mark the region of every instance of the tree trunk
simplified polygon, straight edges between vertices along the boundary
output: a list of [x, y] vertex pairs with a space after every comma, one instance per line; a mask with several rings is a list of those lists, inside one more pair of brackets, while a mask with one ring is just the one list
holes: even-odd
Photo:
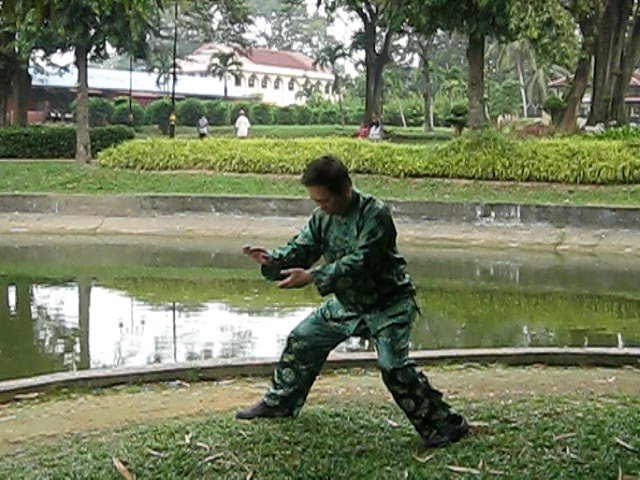
[[7, 125], [7, 115], [8, 97], [5, 90], [1, 84], [0, 86], [0, 127], [3, 127]]
[[559, 131], [569, 133], [574, 132], [577, 127], [577, 116], [586, 90], [588, 86], [589, 76], [592, 61], [596, 46], [596, 28], [599, 22], [598, 12], [592, 12], [588, 14], [580, 16], [577, 19], [582, 37], [582, 42], [580, 56], [576, 68], [573, 81], [569, 91], [565, 97], [565, 102], [566, 106], [561, 120], [558, 125]]
[[467, 50], [467, 56], [469, 68], [469, 82], [468, 91], [469, 129], [478, 129], [486, 126], [486, 120], [484, 94], [484, 58], [485, 36], [474, 37], [470, 35]]
[[430, 59], [430, 46], [431, 39], [430, 39], [420, 43], [420, 58], [422, 66], [422, 70], [425, 84], [424, 85], [423, 95], [424, 115], [424, 127], [425, 131], [433, 131], [432, 99], [433, 91], [433, 87], [431, 77], [431, 72], [429, 63]]
[[617, 77], [621, 75], [621, 64], [626, 28], [633, 1], [629, 0], [608, 0], [601, 19], [598, 30], [598, 40], [595, 55], [593, 89], [591, 108], [588, 121], [589, 126], [599, 123], [608, 123], [612, 118], [612, 106], [613, 88]]
[[78, 86], [76, 112], [76, 153], [75, 157], [76, 163], [81, 165], [88, 164], [91, 158], [91, 149], [89, 131], [88, 92], [88, 83], [87, 66], [88, 48], [85, 46], [76, 46], [76, 57], [75, 61], [78, 72]]
[[528, 114], [528, 104], [526, 92], [526, 87], [523, 70], [522, 61], [522, 56], [519, 48], [516, 54], [516, 68], [520, 90], [521, 99], [523, 111], [523, 118], [527, 118]]
[[575, 131], [577, 127], [577, 117], [580, 105], [588, 84], [589, 72], [591, 65], [591, 55], [584, 57], [579, 60], [570, 89], [565, 99], [566, 107], [561, 120], [558, 126], [558, 130], [562, 132], [570, 133]]
[[382, 79], [383, 65], [380, 61], [377, 55], [374, 52], [367, 61], [366, 89], [365, 112], [365, 123], [369, 124], [372, 120], [374, 114], [382, 114], [381, 110], [382, 102]]
[[19, 64], [14, 72], [13, 83], [14, 115], [13, 124], [23, 127], [28, 125], [29, 82], [28, 64]]
[[612, 118], [618, 125], [627, 124], [629, 120], [628, 117], [625, 99], [627, 90], [630, 82], [634, 67], [640, 60], [640, 17], [636, 16], [631, 33], [625, 46], [624, 52], [621, 65], [621, 74], [617, 78], [613, 88], [612, 109]]
[[338, 98], [339, 112], [340, 112], [341, 124], [343, 127], [346, 124], [342, 96], [341, 92], [337, 93]]

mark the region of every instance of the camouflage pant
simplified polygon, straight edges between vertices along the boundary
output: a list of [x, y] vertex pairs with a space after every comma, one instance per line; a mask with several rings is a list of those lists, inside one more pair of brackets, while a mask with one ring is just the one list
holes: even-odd
[[[335, 321], [327, 311], [321, 308], [315, 311], [294, 328], [287, 340], [287, 344], [273, 375], [272, 386], [265, 396], [265, 402], [271, 406], [280, 406], [291, 410], [296, 416], [302, 408], [311, 387], [330, 351], [340, 343], [353, 335], [372, 338], [379, 358], [377, 362], [384, 382], [395, 400], [419, 433], [426, 437], [440, 424], [444, 423], [453, 410], [442, 400], [442, 394], [430, 386], [427, 377], [415, 367], [415, 363], [408, 358], [409, 342], [411, 323], [418, 310], [412, 299], [406, 299], [401, 311], [405, 312], [402, 317], [393, 316], [393, 323], [389, 324], [389, 318], [380, 318], [386, 310], [376, 312], [377, 318], [367, 314], [367, 320], [356, 317], [348, 321]], [[371, 324], [385, 325], [378, 331], [372, 332]], [[398, 308], [387, 309], [397, 312]]]

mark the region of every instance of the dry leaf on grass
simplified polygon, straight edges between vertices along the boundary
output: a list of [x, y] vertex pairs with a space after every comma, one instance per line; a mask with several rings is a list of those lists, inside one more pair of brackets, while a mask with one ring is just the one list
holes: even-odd
[[210, 446], [204, 443], [200, 442], [196, 442], [195, 445], [196, 446], [202, 449], [207, 451], [208, 453], [211, 449]]
[[127, 480], [135, 480], [135, 475], [130, 472], [118, 458], [112, 456], [112, 460], [113, 464], [117, 471], [121, 476], [123, 478]]
[[553, 440], [556, 441], [562, 440], [565, 439], [572, 438], [576, 436], [576, 433], [575, 433], [571, 432], [573, 433], [568, 433], [559, 435], [554, 437]]
[[433, 459], [435, 457], [435, 453], [428, 455], [425, 457], [421, 458], [416, 455], [413, 455], [413, 458], [420, 463], [426, 463]]
[[252, 480], [254, 476], [254, 472], [252, 471], [248, 473], [245, 480]]
[[638, 449], [628, 443], [624, 441], [618, 437], [614, 437], [614, 439], [615, 443], [632, 452], [638, 452]]
[[153, 456], [161, 458], [165, 458], [169, 456], [167, 453], [163, 453], [152, 449], [146, 446], [145, 451]]
[[390, 419], [386, 419], [387, 423], [392, 427], [395, 428], [399, 427], [399, 424], [396, 422]]
[[457, 466], [452, 465], [448, 465], [446, 468], [451, 471], [457, 473], [467, 473], [475, 475], [481, 475], [482, 472], [479, 470], [474, 468]]

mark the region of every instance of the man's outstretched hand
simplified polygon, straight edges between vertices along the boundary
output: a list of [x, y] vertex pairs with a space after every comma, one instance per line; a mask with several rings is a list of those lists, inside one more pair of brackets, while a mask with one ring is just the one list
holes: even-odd
[[261, 265], [266, 265], [272, 262], [272, 258], [264, 247], [256, 247], [247, 245], [242, 248], [243, 253], [253, 259], [257, 263]]
[[286, 277], [282, 280], [278, 282], [277, 286], [280, 288], [300, 288], [305, 286], [313, 282], [313, 278], [309, 271], [305, 269], [301, 268], [293, 268], [282, 270], [280, 273]]

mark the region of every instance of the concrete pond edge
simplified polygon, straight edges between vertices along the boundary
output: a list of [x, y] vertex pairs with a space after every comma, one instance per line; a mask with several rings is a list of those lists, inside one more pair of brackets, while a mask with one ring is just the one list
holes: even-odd
[[[180, 380], [188, 382], [217, 380], [223, 378], [243, 376], [269, 376], [278, 360], [273, 358], [252, 358], [248, 359], [220, 359], [163, 365], [154, 365], [55, 373], [20, 379], [0, 381], [0, 404], [22, 399], [23, 395], [50, 392], [65, 388], [106, 388], [119, 385], [163, 382]], [[541, 348], [458, 349], [426, 350], [413, 352], [410, 356], [420, 366], [454, 363], [497, 364], [509, 366], [523, 366], [537, 364], [561, 367], [577, 366], [582, 367], [621, 367], [628, 366], [640, 369], [640, 348]], [[376, 352], [351, 352], [331, 355], [324, 367], [325, 371], [348, 368], [376, 368]]]
[[[0, 194], [0, 213], [10, 213], [120, 217], [137, 217], [185, 214], [219, 214], [284, 217], [307, 216], [314, 206], [309, 199], [283, 197], [206, 195], [149, 195], [31, 194]], [[571, 227], [576, 228], [640, 230], [640, 208], [626, 207], [526, 204], [491, 202], [447, 202], [386, 200], [396, 217], [416, 222], [468, 223], [492, 225], [512, 225], [516, 226], [544, 224], [559, 228]]]

